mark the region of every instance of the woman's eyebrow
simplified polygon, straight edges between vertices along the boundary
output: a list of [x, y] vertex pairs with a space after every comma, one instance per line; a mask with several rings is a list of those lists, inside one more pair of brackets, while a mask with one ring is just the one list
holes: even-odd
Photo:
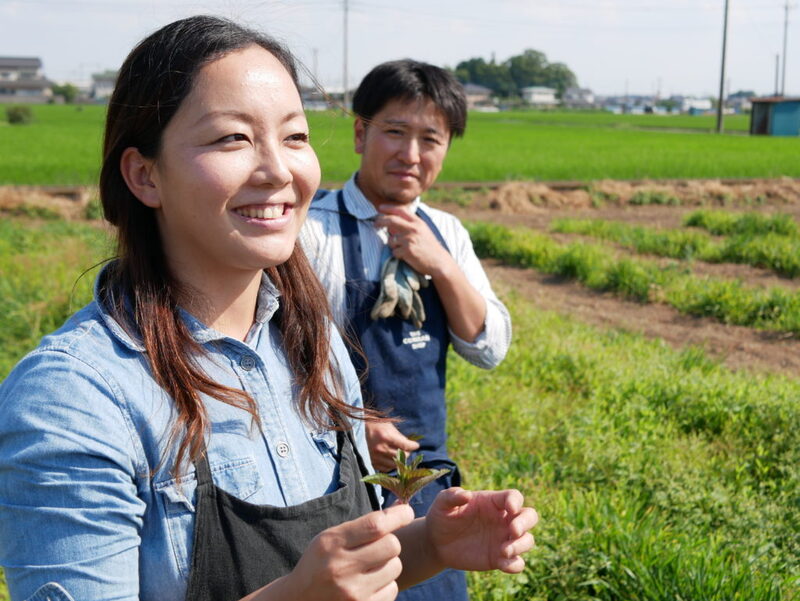
[[[236, 110], [221, 109], [219, 110], [212, 110], [200, 116], [195, 123], [195, 125], [200, 125], [203, 121], [213, 117], [232, 117], [252, 125], [258, 120], [252, 115], [250, 113]], [[285, 123], [299, 117], [305, 118], [305, 113], [301, 110], [297, 110], [286, 113], [280, 123]]]

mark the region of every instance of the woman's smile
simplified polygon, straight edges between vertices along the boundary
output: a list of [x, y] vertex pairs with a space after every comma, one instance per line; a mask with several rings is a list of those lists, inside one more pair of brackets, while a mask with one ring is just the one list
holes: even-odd
[[280, 229], [289, 224], [294, 214], [294, 206], [287, 203], [282, 204], [256, 205], [250, 205], [233, 209], [233, 212], [244, 219], [248, 223], [273, 229]]

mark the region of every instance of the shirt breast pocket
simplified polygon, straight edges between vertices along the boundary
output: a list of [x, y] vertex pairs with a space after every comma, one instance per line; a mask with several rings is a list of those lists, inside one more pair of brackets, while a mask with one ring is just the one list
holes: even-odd
[[[158, 502], [161, 506], [161, 514], [166, 526], [166, 532], [178, 570], [184, 577], [188, 577], [191, 561], [195, 516], [197, 482], [195, 472], [176, 478], [172, 478], [155, 483], [154, 488]], [[224, 461], [210, 464], [214, 485], [228, 493], [242, 500], [247, 500], [255, 494], [264, 486], [254, 458], [246, 457], [240, 459]]]
[[317, 449], [322, 456], [333, 465], [338, 465], [339, 458], [338, 453], [338, 447], [337, 432], [333, 430], [320, 430], [310, 433], [315, 444]]

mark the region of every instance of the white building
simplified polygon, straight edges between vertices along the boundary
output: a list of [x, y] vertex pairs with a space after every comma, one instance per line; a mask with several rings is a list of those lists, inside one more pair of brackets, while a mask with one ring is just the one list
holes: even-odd
[[684, 97], [681, 102], [681, 112], [701, 112], [713, 110], [713, 104], [711, 99], [709, 98]]
[[52, 96], [51, 83], [44, 76], [41, 71], [42, 63], [39, 58], [25, 57], [0, 57], [0, 103], [47, 103]]
[[97, 101], [105, 102], [110, 98], [114, 90], [118, 74], [118, 71], [109, 70], [103, 71], [105, 72], [92, 74], [92, 84], [90, 94], [91, 98]]
[[533, 106], [540, 107], [554, 107], [558, 105], [558, 100], [556, 97], [557, 90], [552, 88], [539, 86], [532, 86], [519, 89], [524, 102]]

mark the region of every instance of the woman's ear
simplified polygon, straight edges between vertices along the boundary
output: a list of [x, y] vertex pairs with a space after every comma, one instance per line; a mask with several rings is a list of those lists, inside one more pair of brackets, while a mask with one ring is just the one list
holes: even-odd
[[155, 168], [155, 160], [144, 157], [137, 148], [129, 147], [123, 151], [120, 161], [120, 171], [129, 189], [145, 206], [156, 209], [161, 206], [160, 194], [153, 177], [153, 172]]
[[365, 144], [366, 132], [366, 124], [361, 117], [356, 117], [354, 124], [354, 138], [355, 154], [363, 154]]

